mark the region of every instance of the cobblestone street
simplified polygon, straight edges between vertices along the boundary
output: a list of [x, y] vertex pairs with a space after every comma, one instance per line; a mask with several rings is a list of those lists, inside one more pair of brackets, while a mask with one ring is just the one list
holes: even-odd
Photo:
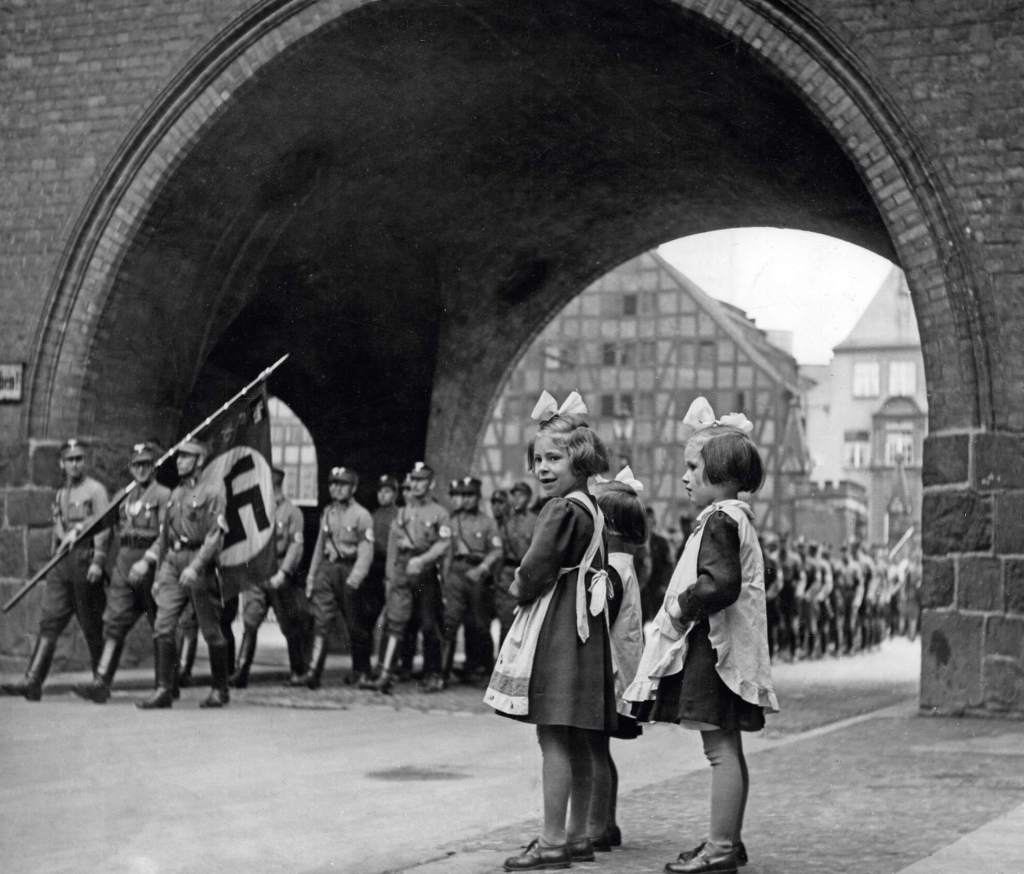
[[[9, 870], [148, 872], [374, 872], [416, 870], [417, 874], [489, 872], [536, 832], [539, 813], [539, 756], [529, 728], [491, 715], [474, 687], [458, 686], [437, 695], [425, 695], [406, 683], [389, 697], [338, 686], [342, 664], [337, 660], [320, 692], [282, 690], [273, 667], [263, 664], [254, 687], [234, 694], [230, 709], [218, 714], [194, 709], [205, 689], [188, 690], [172, 712], [142, 713], [130, 706], [142, 693], [119, 690], [103, 709], [84, 704], [65, 691], [59, 676], [41, 704], [0, 699], [4, 785], [0, 793], [0, 831]], [[1024, 725], [1016, 722], [924, 718], [916, 713], [917, 646], [897, 639], [875, 653], [848, 659], [778, 665], [776, 673], [783, 709], [763, 733], [745, 738], [753, 780], [746, 836], [752, 860], [747, 870], [759, 874], [899, 871], [1024, 803]], [[614, 744], [622, 779], [620, 817], [626, 845], [583, 870], [653, 871], [700, 837], [706, 818], [708, 771], [694, 734], [658, 725], [637, 742]], [[146, 672], [126, 672], [125, 683], [145, 686]]]

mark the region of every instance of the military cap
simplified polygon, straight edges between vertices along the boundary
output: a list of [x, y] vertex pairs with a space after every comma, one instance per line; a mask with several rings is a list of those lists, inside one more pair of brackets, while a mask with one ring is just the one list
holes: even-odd
[[524, 493], [528, 496], [532, 497], [532, 487], [525, 481], [518, 481], [511, 487], [510, 492], [520, 492]]
[[424, 461], [416, 461], [409, 473], [409, 477], [412, 479], [432, 479], [434, 476], [434, 471]]
[[508, 493], [503, 489], [497, 489], [491, 494], [490, 499], [491, 503], [500, 502], [507, 502], [508, 498]]
[[377, 486], [378, 490], [384, 488], [388, 488], [394, 491], [398, 491], [398, 485], [397, 481], [392, 475], [385, 474], [378, 477]]
[[331, 468], [328, 479], [329, 483], [337, 482], [342, 483], [346, 483], [354, 485], [358, 483], [358, 477], [355, 471], [343, 466], [338, 466]]
[[133, 444], [130, 462], [132, 464], [149, 462], [153, 463], [156, 459], [156, 451], [152, 444], [147, 442]]
[[177, 454], [185, 454], [199, 456], [206, 456], [209, 451], [209, 446], [203, 441], [192, 439], [182, 442], [176, 449]]
[[60, 452], [60, 456], [62, 460], [73, 458], [84, 458], [85, 455], [84, 446], [78, 438], [69, 438], [61, 445]]
[[450, 494], [473, 495], [480, 495], [481, 491], [481, 482], [477, 477], [467, 476], [457, 479], [451, 481], [449, 489]]

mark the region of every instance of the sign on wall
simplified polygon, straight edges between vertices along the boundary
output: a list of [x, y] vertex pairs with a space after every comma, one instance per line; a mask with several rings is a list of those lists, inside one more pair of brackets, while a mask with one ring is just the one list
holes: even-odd
[[0, 403], [20, 403], [23, 399], [23, 387], [24, 363], [11, 364], [0, 364]]

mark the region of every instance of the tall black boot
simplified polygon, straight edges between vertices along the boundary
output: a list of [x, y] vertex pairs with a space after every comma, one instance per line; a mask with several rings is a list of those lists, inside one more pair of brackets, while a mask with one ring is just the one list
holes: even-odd
[[286, 638], [289, 662], [290, 676], [285, 685], [294, 687], [306, 685], [306, 667], [301, 636], [293, 633]]
[[450, 683], [451, 676], [453, 668], [456, 645], [454, 640], [445, 641], [443, 645], [441, 678], [442, 688]]
[[43, 684], [50, 669], [57, 644], [57, 638], [53, 637], [40, 635], [36, 640], [35, 647], [23, 680], [15, 683], [3, 684], [0, 688], [5, 694], [21, 696], [30, 701], [39, 701], [41, 697]]
[[177, 664], [175, 643], [173, 638], [159, 637], [154, 640], [154, 652], [156, 687], [150, 698], [136, 704], [138, 709], [165, 709], [173, 707], [175, 676]]
[[81, 698], [101, 704], [109, 699], [112, 682], [118, 667], [124, 644], [123, 639], [115, 639], [107, 638], [104, 642], [103, 649], [92, 682], [87, 684], [78, 684], [72, 690]]
[[[243, 689], [248, 687], [249, 675], [255, 652], [258, 629], [246, 626], [239, 649], [236, 669], [229, 679], [229, 683], [231, 687]], [[230, 658], [230, 647], [227, 651]]]
[[306, 687], [312, 690], [319, 689], [327, 655], [327, 643], [325, 635], [316, 634], [313, 639], [312, 647], [306, 677]]
[[200, 703], [200, 708], [220, 708], [226, 706], [229, 702], [228, 674], [230, 669], [229, 656], [229, 647], [225, 644], [208, 645], [211, 676], [211, 688], [207, 699]]
[[197, 645], [197, 632], [186, 632], [182, 636], [178, 657], [177, 680], [177, 685], [184, 689], [192, 685], [192, 671], [196, 655]]

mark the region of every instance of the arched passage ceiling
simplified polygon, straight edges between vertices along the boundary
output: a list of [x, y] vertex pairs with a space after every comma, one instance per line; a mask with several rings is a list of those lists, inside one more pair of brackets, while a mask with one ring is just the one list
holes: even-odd
[[246, 84], [180, 163], [125, 259], [104, 312], [98, 338], [117, 338], [116, 352], [94, 351], [93, 384], [118, 387], [95, 394], [84, 425], [99, 434], [107, 421], [135, 409], [139, 427], [149, 427], [153, 409], [176, 413], [203, 386], [203, 366], [247, 378], [286, 350], [294, 357], [275, 390], [306, 422], [324, 452], [361, 464], [383, 456], [383, 468], [422, 451], [435, 370], [452, 337], [459, 336], [458, 360], [474, 365], [473, 386], [494, 389], [516, 352], [560, 305], [602, 271], [652, 245], [682, 235], [729, 226], [776, 225], [829, 233], [895, 258], [885, 228], [861, 180], [834, 140], [785, 84], [728, 40], [670, 4], [600, 0], [560, 3], [420, 0], [368, 4], [295, 45]]

